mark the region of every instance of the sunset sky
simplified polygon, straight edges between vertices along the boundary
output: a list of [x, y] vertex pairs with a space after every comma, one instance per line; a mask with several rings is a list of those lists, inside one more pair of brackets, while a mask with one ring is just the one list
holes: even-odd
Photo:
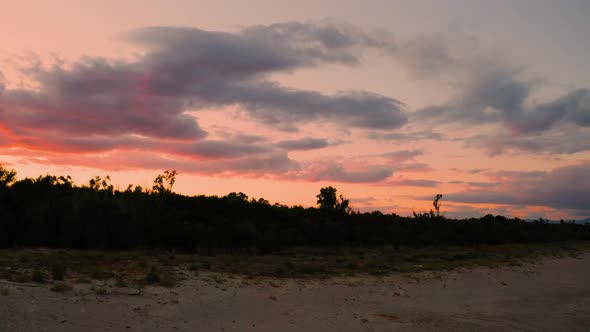
[[393, 212], [402, 215], [431, 209], [432, 197], [442, 192], [442, 212], [449, 217], [473, 217], [489, 213], [526, 218], [590, 218], [590, 1], [511, 0], [485, 1], [302, 0], [196, 1], [181, 0], [23, 1], [0, 0], [0, 164], [16, 170], [20, 178], [45, 174], [70, 175], [81, 185], [96, 175], [109, 175], [121, 190], [131, 183], [149, 187], [158, 172], [175, 169], [179, 174], [174, 191], [185, 194], [223, 195], [236, 191], [290, 205], [313, 206], [320, 188], [331, 184], [350, 200], [354, 210]]

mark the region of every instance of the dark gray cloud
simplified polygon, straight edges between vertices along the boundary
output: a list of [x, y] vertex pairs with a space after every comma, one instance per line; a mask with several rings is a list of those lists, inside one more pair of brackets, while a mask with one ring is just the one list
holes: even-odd
[[557, 168], [549, 172], [491, 172], [487, 175], [493, 180], [498, 181], [499, 185], [492, 190], [474, 190], [445, 194], [445, 199], [449, 201], [465, 203], [498, 204], [536, 206], [545, 206], [560, 209], [567, 209], [572, 210], [581, 215], [590, 213], [590, 206], [587, 201], [590, 196], [590, 181], [587, 180], [590, 173], [590, 161], [579, 164]]
[[484, 188], [495, 187], [499, 185], [497, 182], [467, 182], [465, 183], [471, 187], [477, 187]]
[[393, 171], [391, 167], [379, 165], [366, 165], [362, 170], [346, 168], [345, 165], [329, 160], [319, 160], [313, 162], [302, 168], [302, 171], [289, 175], [293, 178], [301, 179], [309, 181], [329, 181], [355, 183], [372, 183], [381, 182], [393, 174]]
[[428, 172], [433, 171], [433, 167], [432, 169], [429, 164], [417, 162], [405, 162], [407, 163], [402, 163], [393, 167], [394, 171], [414, 172], [418, 172], [419, 173], [424, 172]]
[[590, 123], [587, 115], [590, 111], [590, 90], [584, 89], [579, 89], [564, 95], [550, 102], [537, 104], [532, 106], [526, 106], [526, 101], [531, 95], [534, 83], [519, 79], [517, 71], [501, 68], [496, 71], [492, 70], [474, 72], [473, 77], [448, 104], [427, 107], [416, 114], [420, 120], [444, 123], [480, 124], [493, 123], [501, 123], [517, 136], [547, 131], [561, 122], [571, 123], [581, 127], [588, 127]]
[[537, 133], [520, 136], [516, 136], [509, 133], [502, 134], [501, 131], [497, 134], [478, 135], [465, 138], [464, 141], [465, 145], [480, 148], [486, 151], [488, 155], [494, 156], [506, 153], [518, 154], [524, 152], [543, 154], [571, 154], [590, 150], [590, 128], [587, 127], [583, 128], [568, 126], [564, 126], [545, 133]]
[[281, 141], [275, 144], [275, 146], [288, 150], [308, 150], [319, 149], [324, 148], [329, 146], [328, 141], [324, 139], [312, 138], [301, 138], [303, 139], [289, 140]]
[[417, 156], [423, 155], [424, 151], [422, 149], [419, 149], [415, 150], [402, 150], [385, 153], [384, 152], [383, 157], [390, 159], [394, 162], [397, 163], [401, 163], [412, 160]]
[[264, 153], [270, 153], [271, 149], [263, 145], [259, 144], [244, 143], [232, 141], [217, 141], [212, 140], [208, 141], [202, 141], [191, 144], [180, 144], [176, 143], [168, 145], [165, 150], [174, 153], [179, 153], [195, 157], [208, 158], [234, 158]]
[[235, 134], [231, 135], [232, 140], [237, 142], [246, 143], [259, 143], [267, 141], [267, 137], [259, 135], [253, 135], [238, 133], [239, 134]]
[[275, 83], [265, 82], [259, 82], [238, 86], [228, 87], [228, 91], [232, 93], [231, 100], [220, 100], [221, 104], [230, 104], [237, 103], [252, 117], [270, 125], [281, 125], [297, 123], [305, 123], [315, 121], [325, 121], [348, 127], [380, 129], [386, 129], [399, 128], [407, 122], [406, 117], [402, 111], [404, 105], [392, 98], [366, 92], [349, 92], [328, 96], [312, 91], [287, 89]]
[[290, 22], [288, 23], [249, 27], [235, 33], [213, 32], [192, 28], [158, 27], [140, 29], [129, 34], [132, 40], [148, 48], [147, 54], [139, 61], [139, 65], [150, 68], [150, 88], [159, 94], [190, 98], [192, 108], [232, 105], [238, 105], [248, 114], [262, 122], [293, 131], [295, 123], [323, 120], [354, 127], [385, 129], [399, 128], [407, 121], [403, 111], [403, 104], [392, 98], [366, 92], [344, 92], [331, 96], [312, 91], [289, 89], [269, 80], [267, 75], [274, 72], [287, 71], [329, 63], [351, 65], [359, 62], [363, 53], [367, 49], [386, 51], [392, 47], [387, 38], [366, 32], [356, 26], [342, 23], [324, 22], [318, 24]]
[[499, 186], [499, 182], [468, 182], [461, 180], [456, 180], [452, 181], [449, 181], [446, 183], [451, 184], [465, 184], [471, 187], [475, 187], [486, 188]]
[[397, 178], [392, 179], [381, 184], [387, 186], [396, 186], [417, 187], [437, 187], [440, 183], [439, 181], [424, 179], [417, 179]]
[[[231, 133], [223, 139], [205, 139], [208, 134], [199, 125], [192, 111], [221, 109], [233, 105], [254, 120], [279, 130], [296, 132], [301, 124], [312, 122], [330, 123], [346, 128], [366, 128], [374, 130], [389, 130], [401, 127], [407, 122], [403, 103], [393, 98], [365, 91], [340, 92], [332, 95], [282, 86], [270, 78], [272, 74], [331, 64], [357, 66], [367, 50], [389, 53], [394, 47], [390, 37], [384, 34], [368, 31], [351, 24], [325, 21], [316, 23], [291, 22], [247, 27], [235, 32], [207, 31], [195, 28], [155, 27], [136, 29], [127, 38], [142, 50], [134, 60], [118, 60], [99, 57], [84, 57], [68, 65], [60, 61], [48, 67], [36, 61], [21, 71], [37, 88], [7, 88], [0, 78], [0, 124], [7, 129], [0, 136], [0, 147], [16, 146], [45, 153], [67, 153], [126, 151], [144, 151], [201, 160], [207, 159], [224, 160], [224, 165], [232, 165], [239, 169], [259, 165], [289, 164], [276, 149], [296, 150], [320, 148], [328, 146], [327, 140], [307, 138], [280, 142], [274, 145], [261, 136]], [[350, 181], [374, 180], [384, 173], [352, 173], [336, 169], [335, 177]]]
[[386, 132], [377, 132], [373, 131], [366, 134], [367, 138], [376, 140], [391, 141], [396, 141], [405, 142], [423, 140], [432, 140], [441, 141], [446, 139], [444, 135], [430, 131], [419, 131], [406, 133]]
[[312, 23], [291, 22], [251, 26], [234, 33], [210, 31], [187, 27], [151, 27], [134, 30], [129, 35], [130, 39], [150, 49], [151, 53], [146, 59], [156, 64], [168, 64], [173, 65], [188, 62], [194, 66], [188, 70], [211, 70], [217, 73], [225, 73], [236, 77], [249, 76], [266, 72], [288, 71], [303, 67], [317, 66], [323, 63], [338, 63], [348, 65], [358, 64], [364, 50], [369, 49], [387, 50], [393, 47], [389, 36], [374, 32], [369, 32], [357, 26], [342, 22], [324, 21]]
[[110, 63], [100, 58], [85, 58], [74, 64], [72, 68], [66, 69], [57, 66], [47, 70], [40, 68], [30, 68], [29, 73], [39, 84], [39, 90], [7, 89], [0, 95], [0, 122], [11, 128], [32, 134], [51, 129], [54, 133], [80, 136], [95, 135], [118, 135], [135, 134], [152, 137], [164, 138], [199, 139], [207, 134], [200, 128], [194, 118], [184, 113], [185, 102], [177, 99], [154, 95], [143, 86], [143, 74], [135, 71], [127, 64]]
[[[415, 75], [442, 83], [454, 89], [454, 94], [448, 102], [441, 104], [428, 106], [413, 113], [411, 120], [412, 124], [439, 128], [451, 125], [457, 128], [467, 128], [472, 126], [496, 124], [505, 129], [501, 133], [483, 140], [474, 137], [466, 138], [470, 145], [486, 149], [492, 155], [504, 152], [511, 144], [503, 142], [514, 140], [511, 150], [518, 151], [535, 151], [548, 150], [552, 153], [571, 153], [588, 150], [588, 145], [577, 143], [573, 135], [580, 136], [590, 125], [590, 90], [584, 88], [568, 91], [558, 97], [546, 102], [532, 102], [538, 87], [543, 83], [539, 80], [528, 80], [524, 78], [524, 71], [522, 67], [513, 66], [502, 60], [502, 54], [483, 50], [473, 38], [457, 35], [438, 35], [436, 36], [415, 38], [397, 48], [392, 54], [405, 65], [406, 69]], [[565, 133], [569, 136], [564, 140], [557, 136]], [[585, 140], [590, 140], [590, 136], [584, 134]]]

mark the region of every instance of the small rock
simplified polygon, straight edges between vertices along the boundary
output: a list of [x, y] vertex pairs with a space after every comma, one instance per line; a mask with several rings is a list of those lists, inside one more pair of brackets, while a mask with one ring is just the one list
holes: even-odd
[[270, 301], [271, 300], [275, 300], [275, 301], [279, 299], [275, 296], [273, 295], [269, 296]]

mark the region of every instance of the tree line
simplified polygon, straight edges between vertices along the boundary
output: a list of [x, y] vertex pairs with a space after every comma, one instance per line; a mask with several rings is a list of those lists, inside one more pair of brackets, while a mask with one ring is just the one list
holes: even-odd
[[271, 205], [267, 200], [250, 198], [242, 192], [230, 193], [225, 196], [189, 196], [177, 194], [172, 191], [177, 172], [167, 171], [157, 176], [151, 189], [130, 185], [124, 190], [115, 190], [109, 177], [94, 177], [85, 185], [76, 185], [69, 176], [43, 176], [18, 180], [16, 172], [0, 166], [0, 247], [18, 247], [22, 246], [88, 249], [120, 249], [151, 248], [191, 250], [252, 250], [258, 252], [268, 252], [289, 247], [312, 246], [320, 247], [462, 245], [517, 243], [532, 243], [574, 240], [590, 240], [590, 225], [565, 224], [550, 224], [543, 222], [526, 222], [517, 218], [488, 215], [481, 218], [458, 220], [444, 218], [439, 212], [441, 195], [437, 195], [433, 204], [437, 212], [415, 213], [412, 218], [378, 212], [361, 213], [351, 210], [349, 201], [337, 193], [334, 187], [322, 188], [317, 196], [318, 207], [288, 206], [276, 203]]

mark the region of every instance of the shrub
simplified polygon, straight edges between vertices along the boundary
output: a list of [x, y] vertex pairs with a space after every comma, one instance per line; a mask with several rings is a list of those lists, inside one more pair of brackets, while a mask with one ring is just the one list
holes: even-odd
[[161, 279], [156, 268], [153, 265], [148, 272], [146, 274], [144, 278], [144, 281], [148, 284], [153, 284], [158, 283], [162, 280]]
[[62, 293], [67, 291], [72, 290], [72, 286], [68, 284], [64, 283], [55, 283], [50, 289], [51, 291], [56, 292]]
[[45, 281], [45, 275], [42, 271], [35, 269], [34, 271], [33, 269], [31, 276], [31, 280], [36, 283], [44, 283]]
[[52, 276], [53, 280], [63, 280], [66, 269], [65, 267], [60, 265], [57, 265], [52, 267]]

